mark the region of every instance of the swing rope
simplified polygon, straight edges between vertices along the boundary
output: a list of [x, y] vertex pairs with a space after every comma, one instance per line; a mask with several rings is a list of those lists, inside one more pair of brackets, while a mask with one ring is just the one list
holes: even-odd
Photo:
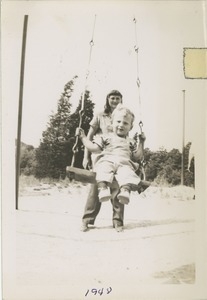
[[135, 36], [135, 44], [134, 49], [136, 53], [137, 69], [137, 77], [136, 82], [138, 90], [139, 109], [139, 115], [140, 119], [139, 126], [142, 134], [142, 129], [143, 125], [142, 118], [141, 101], [141, 97], [140, 88], [141, 82], [139, 78], [139, 60], [138, 53], [139, 49], [137, 45], [137, 25], [136, 27], [137, 21], [135, 17], [133, 19], [134, 24]]
[[[89, 55], [88, 66], [86, 71], [85, 80], [85, 88], [83, 94], [82, 92], [81, 101], [81, 108], [79, 111], [79, 129], [82, 125], [82, 121], [84, 113], [84, 112], [85, 94], [87, 89], [87, 85], [88, 79], [91, 60], [92, 54], [92, 49], [94, 45], [94, 40], [93, 42], [94, 36], [95, 26], [96, 20], [96, 16], [95, 14], [93, 28], [92, 33], [92, 37], [90, 43], [89, 42], [90, 48]], [[79, 138], [77, 134], [75, 140], [75, 142], [73, 148], [72, 147], [73, 155], [71, 165], [73, 167], [75, 163], [75, 158], [78, 151], [78, 142]]]

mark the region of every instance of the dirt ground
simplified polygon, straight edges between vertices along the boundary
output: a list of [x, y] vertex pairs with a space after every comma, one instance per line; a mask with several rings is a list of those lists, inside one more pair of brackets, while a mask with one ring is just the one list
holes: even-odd
[[68, 187], [45, 185], [27, 188], [22, 191], [19, 200], [19, 207], [16, 213], [16, 280], [18, 288], [15, 299], [52, 299], [58, 300], [67, 299], [94, 299], [98, 297], [102, 299], [140, 299], [139, 291], [144, 298], [141, 286], [149, 287], [157, 285], [185, 285], [189, 286], [195, 283], [195, 209], [194, 188], [179, 186], [170, 188], [150, 187], [142, 194], [132, 193], [130, 204], [125, 207], [125, 223], [124, 232], [117, 233], [112, 227], [112, 207], [110, 202], [103, 203], [95, 224], [88, 232], [80, 232], [81, 220], [89, 185], [72, 184]]

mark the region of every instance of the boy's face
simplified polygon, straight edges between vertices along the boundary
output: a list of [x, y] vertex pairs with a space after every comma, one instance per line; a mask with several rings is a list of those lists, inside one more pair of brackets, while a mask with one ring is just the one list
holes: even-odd
[[132, 116], [130, 115], [126, 115], [122, 112], [117, 112], [113, 118], [112, 127], [113, 125], [113, 132], [119, 136], [122, 137], [126, 137], [131, 129], [132, 129]]

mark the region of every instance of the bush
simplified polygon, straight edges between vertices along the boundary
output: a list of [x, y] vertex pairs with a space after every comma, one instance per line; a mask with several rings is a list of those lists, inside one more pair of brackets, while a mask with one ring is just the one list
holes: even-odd
[[27, 145], [23, 143], [21, 143], [21, 147], [20, 164], [20, 174], [27, 175], [33, 175], [35, 174], [36, 164], [36, 151], [34, 147], [29, 145]]

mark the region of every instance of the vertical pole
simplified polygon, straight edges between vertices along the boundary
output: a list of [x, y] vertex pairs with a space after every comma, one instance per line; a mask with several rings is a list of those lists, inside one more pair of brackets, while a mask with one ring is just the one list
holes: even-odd
[[182, 141], [182, 158], [181, 173], [181, 185], [184, 185], [184, 170], [185, 172], [184, 163], [184, 154], [185, 150], [184, 152], [185, 148], [185, 90], [182, 90], [183, 94], [183, 126]]
[[21, 134], [22, 116], [23, 96], [24, 75], [25, 57], [26, 43], [27, 27], [28, 19], [28, 15], [25, 15], [24, 18], [23, 32], [22, 43], [21, 65], [20, 70], [20, 79], [19, 98], [18, 118], [17, 138], [16, 151], [16, 209], [18, 209], [18, 203], [19, 185], [20, 165], [20, 161], [21, 143]]

